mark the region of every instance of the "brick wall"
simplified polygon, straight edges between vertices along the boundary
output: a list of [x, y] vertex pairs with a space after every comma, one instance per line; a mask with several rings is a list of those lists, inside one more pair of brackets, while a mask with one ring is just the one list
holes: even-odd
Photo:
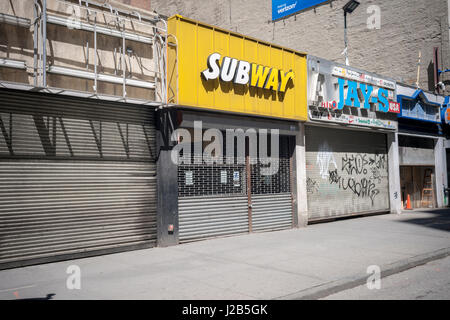
[[[447, 0], [360, 0], [361, 4], [348, 18], [349, 61], [352, 66], [395, 78], [409, 84], [415, 84], [417, 76], [417, 68], [419, 49], [422, 54], [420, 74], [420, 86], [424, 89], [431, 89], [432, 81], [430, 73], [434, 47], [440, 47], [440, 68], [450, 68], [450, 60]], [[166, 15], [178, 14], [284, 46], [335, 61], [344, 63], [342, 52], [344, 47], [344, 21], [342, 8], [348, 0], [338, 0], [300, 13], [275, 23], [270, 22], [271, 16], [271, 1], [251, 0], [211, 0], [207, 1], [189, 0], [153, 0], [151, 9]], [[367, 21], [372, 14], [366, 11], [372, 5], [377, 5], [381, 10], [381, 29], [367, 29]], [[445, 75], [443, 80], [447, 80], [447, 94], [450, 93], [450, 76]]]
[[146, 10], [150, 10], [150, 0], [116, 0], [116, 2], [120, 2], [127, 5], [138, 8]]

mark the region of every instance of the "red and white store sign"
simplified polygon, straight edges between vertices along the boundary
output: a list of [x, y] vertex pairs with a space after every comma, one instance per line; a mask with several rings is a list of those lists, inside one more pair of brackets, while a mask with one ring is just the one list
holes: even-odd
[[391, 101], [389, 103], [389, 112], [394, 113], [398, 113], [399, 115], [400, 111], [400, 103]]

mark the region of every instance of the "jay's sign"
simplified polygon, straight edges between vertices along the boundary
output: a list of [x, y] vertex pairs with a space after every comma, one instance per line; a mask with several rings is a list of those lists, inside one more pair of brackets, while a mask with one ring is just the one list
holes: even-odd
[[359, 126], [373, 127], [391, 130], [397, 130], [397, 116], [401, 111], [400, 105], [396, 100], [396, 82], [392, 79], [381, 77], [373, 73], [365, 72], [355, 68], [341, 66], [331, 61], [312, 56], [308, 56], [308, 105], [309, 119], [313, 121], [324, 121]]

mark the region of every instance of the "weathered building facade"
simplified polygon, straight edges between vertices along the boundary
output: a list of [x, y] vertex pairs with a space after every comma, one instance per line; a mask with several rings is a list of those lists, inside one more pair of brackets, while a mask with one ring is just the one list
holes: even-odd
[[166, 22], [156, 15], [145, 11], [128, 11], [121, 7], [115, 7], [109, 2], [104, 5], [87, 1], [29, 0], [25, 1], [1, 1], [0, 6], [0, 129], [0, 268], [138, 248], [155, 246], [157, 238], [157, 186], [159, 179], [156, 168], [158, 159], [156, 150], [158, 119], [156, 109], [165, 103], [165, 46]]
[[429, 208], [442, 207], [444, 203], [444, 190], [448, 184], [447, 177], [447, 165], [445, 153], [445, 137], [442, 129], [441, 110], [444, 104], [444, 97], [439, 95], [399, 83], [397, 87], [397, 99], [400, 104], [401, 111], [398, 117], [399, 127], [398, 139], [399, 145], [399, 161], [402, 196], [403, 203], [411, 208]]

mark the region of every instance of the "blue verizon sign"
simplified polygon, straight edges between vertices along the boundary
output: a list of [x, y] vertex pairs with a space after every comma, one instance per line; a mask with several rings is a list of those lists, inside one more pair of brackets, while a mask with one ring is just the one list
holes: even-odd
[[317, 5], [328, 1], [330, 0], [272, 0], [272, 21], [279, 19], [297, 12]]

